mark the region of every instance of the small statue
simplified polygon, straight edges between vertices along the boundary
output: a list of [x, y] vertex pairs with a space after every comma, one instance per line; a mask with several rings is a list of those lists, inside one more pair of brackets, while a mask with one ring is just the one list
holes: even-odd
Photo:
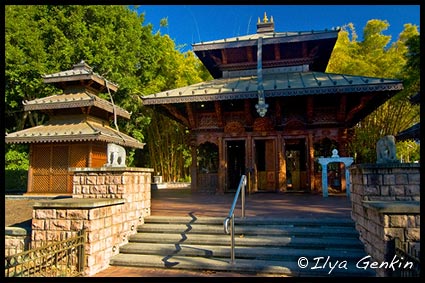
[[124, 167], [126, 166], [125, 162], [126, 156], [126, 152], [124, 148], [123, 147], [113, 143], [108, 143], [107, 146], [107, 155], [108, 161], [106, 165], [105, 163], [105, 166], [112, 167]]
[[396, 153], [395, 138], [393, 135], [387, 135], [378, 140], [378, 141], [376, 145], [377, 159], [376, 163], [399, 163], [399, 161], [396, 157]]

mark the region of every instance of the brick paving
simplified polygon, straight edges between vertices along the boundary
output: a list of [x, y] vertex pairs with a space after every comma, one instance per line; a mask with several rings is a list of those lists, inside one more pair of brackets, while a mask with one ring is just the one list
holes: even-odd
[[[262, 217], [273, 216], [287, 217], [314, 218], [320, 219], [324, 217], [347, 218], [351, 218], [351, 201], [347, 198], [345, 194], [334, 195], [324, 198], [318, 194], [288, 193], [256, 193], [245, 196], [245, 217], [251, 217], [258, 216]], [[233, 201], [234, 193], [217, 194], [199, 193], [191, 193], [190, 189], [161, 189], [152, 191], [151, 208], [151, 215], [158, 216], [165, 215], [182, 216], [186, 215], [222, 217], [226, 218]], [[225, 272], [174, 270], [169, 269], [151, 268], [125, 267], [111, 266], [106, 269], [92, 276], [93, 277], [258, 277], [263, 275]], [[236, 206], [235, 215], [237, 217], [241, 215], [241, 200], [239, 199]]]

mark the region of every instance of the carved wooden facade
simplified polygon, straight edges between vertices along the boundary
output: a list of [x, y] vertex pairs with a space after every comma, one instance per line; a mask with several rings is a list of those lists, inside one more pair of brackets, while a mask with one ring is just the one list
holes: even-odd
[[[332, 149], [336, 148], [341, 156], [345, 156], [351, 128], [385, 101], [403, 88], [401, 81], [397, 80], [328, 73], [324, 72], [338, 36], [338, 30], [290, 33], [274, 31], [274, 23], [265, 19], [264, 23], [259, 21], [256, 34], [202, 43], [193, 45], [193, 50], [213, 76], [213, 80], [150, 95], [143, 98], [145, 105], [151, 106], [183, 124], [191, 131], [192, 161], [192, 191], [224, 192], [234, 191], [242, 174], [249, 175], [249, 191], [321, 191], [321, 175], [316, 158], [320, 156], [330, 156]], [[268, 107], [263, 118], [257, 111], [262, 94]], [[345, 179], [335, 176], [335, 186], [343, 187]], [[336, 176], [340, 171], [339, 164], [335, 169]]]

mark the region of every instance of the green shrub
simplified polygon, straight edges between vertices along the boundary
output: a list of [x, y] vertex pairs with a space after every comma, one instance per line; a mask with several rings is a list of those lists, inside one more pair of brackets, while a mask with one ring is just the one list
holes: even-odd
[[5, 193], [18, 192], [27, 192], [27, 179], [29, 166], [29, 162], [28, 147], [24, 145], [11, 145], [6, 148], [5, 161]]
[[27, 190], [27, 181], [28, 171], [23, 169], [6, 169], [5, 172], [5, 189], [6, 193], [25, 193]]

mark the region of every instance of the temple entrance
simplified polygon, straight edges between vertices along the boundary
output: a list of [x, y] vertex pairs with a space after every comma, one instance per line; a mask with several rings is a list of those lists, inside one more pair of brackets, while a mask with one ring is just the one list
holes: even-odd
[[225, 192], [234, 192], [237, 190], [241, 176], [245, 173], [245, 158], [246, 154], [245, 149], [245, 140], [231, 140], [226, 142], [226, 161], [227, 165], [226, 176], [226, 181]]
[[254, 191], [269, 192], [276, 192], [276, 153], [275, 139], [258, 139], [254, 141]]
[[306, 146], [305, 139], [285, 139], [286, 163], [287, 191], [306, 191], [308, 187], [307, 184], [307, 169], [306, 150]]

